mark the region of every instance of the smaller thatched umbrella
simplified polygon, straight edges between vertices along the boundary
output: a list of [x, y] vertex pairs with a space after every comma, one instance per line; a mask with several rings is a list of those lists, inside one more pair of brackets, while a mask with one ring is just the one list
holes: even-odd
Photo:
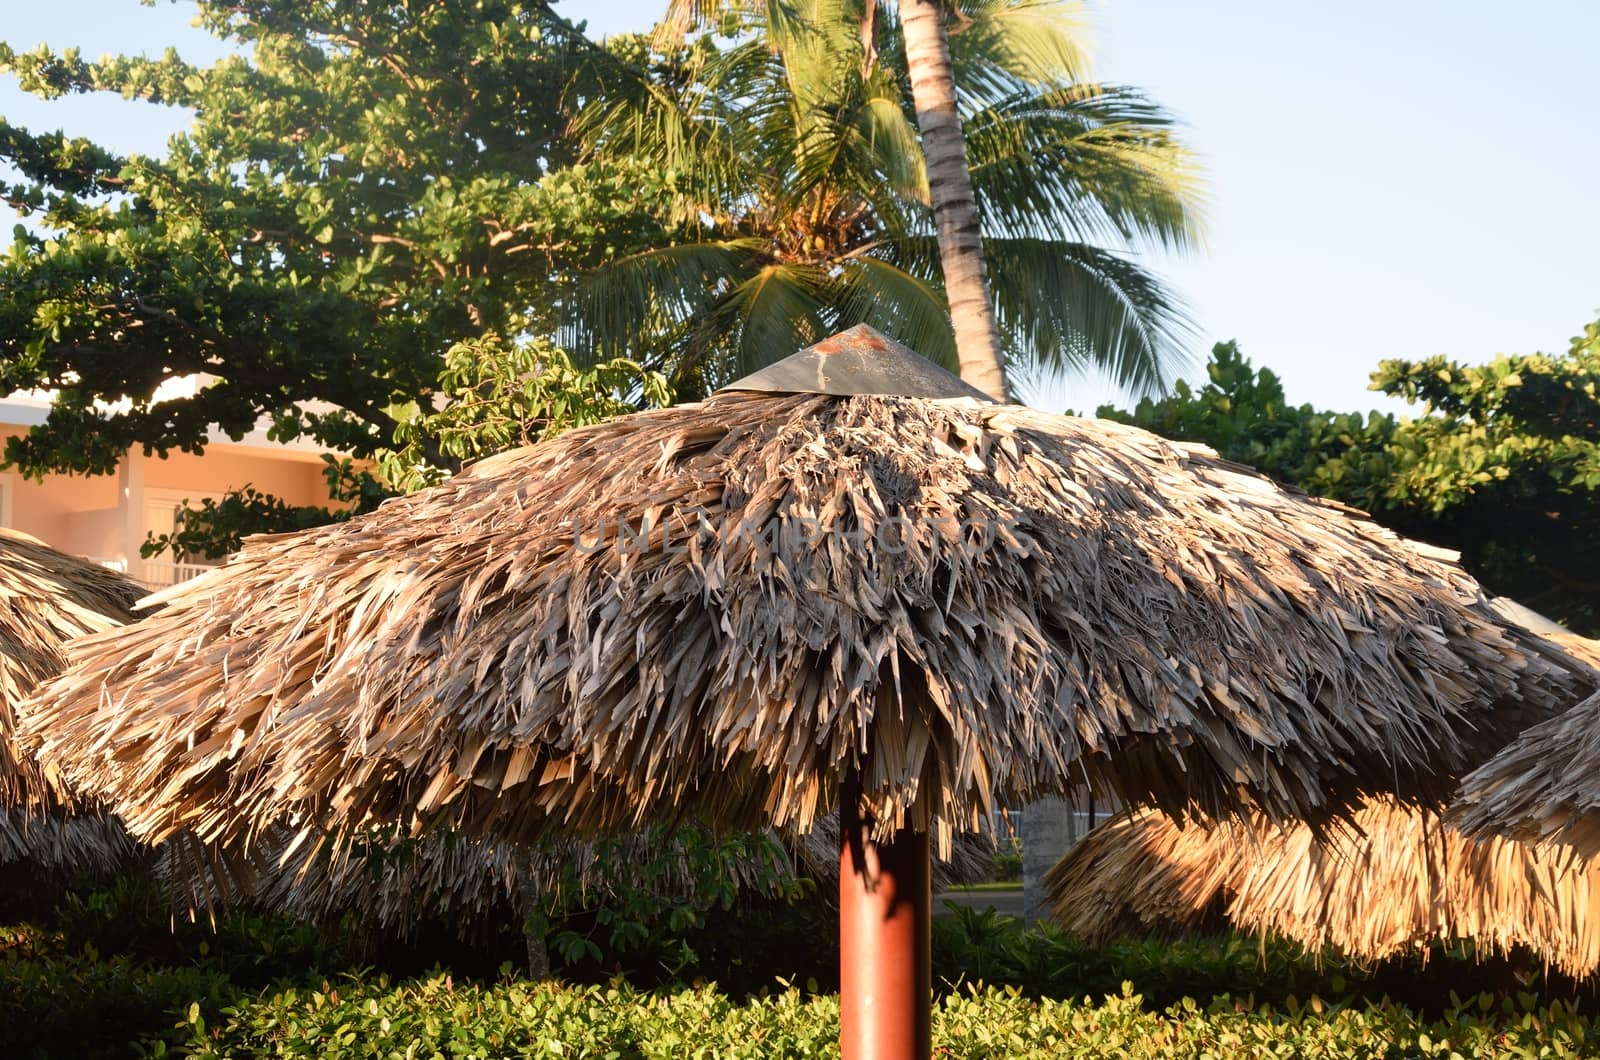
[[1600, 861], [1600, 692], [1558, 717], [1528, 729], [1505, 749], [1464, 779], [1450, 819], [1465, 831], [1479, 835], [1500, 834], [1563, 849], [1576, 856]]
[[[1475, 842], [1428, 811], [1380, 798], [1369, 800], [1346, 827], [1318, 832], [1303, 824], [1283, 829], [1258, 816], [1187, 828], [1155, 810], [1133, 810], [1108, 820], [1067, 853], [1045, 877], [1054, 920], [1073, 935], [1098, 941], [1126, 934], [1188, 934], [1231, 923], [1248, 930], [1271, 930], [1316, 950], [1326, 943], [1363, 958], [1382, 959], [1436, 939], [1467, 939], [1500, 952], [1522, 943], [1571, 974], [1587, 974], [1600, 962], [1600, 864], [1590, 870], [1563, 853], [1494, 837]], [[1489, 606], [1512, 622], [1552, 639], [1580, 661], [1600, 669], [1600, 642], [1579, 638], [1509, 599], [1497, 598]]]
[[131, 609], [143, 590], [114, 571], [66, 555], [18, 531], [0, 528], [0, 867], [8, 866], [30, 878], [110, 871], [124, 863], [133, 847], [122, 827], [95, 808], [74, 807], [72, 798], [16, 742], [17, 704], [41, 682], [56, 675], [67, 664], [63, 643], [72, 638], [117, 627], [131, 620]]
[[1369, 801], [1353, 818], [1353, 827], [1317, 833], [1305, 824], [1281, 830], [1263, 819], [1183, 827], [1156, 811], [1123, 813], [1090, 833], [1045, 876], [1055, 921], [1077, 936], [1100, 940], [1124, 934], [1191, 933], [1229, 922], [1246, 930], [1270, 930], [1316, 950], [1327, 944], [1361, 958], [1382, 959], [1410, 951], [1432, 940], [1467, 939], [1483, 949], [1505, 952], [1521, 943], [1571, 975], [1586, 974], [1600, 965], [1600, 866], [1589, 867], [1559, 852], [1495, 836], [1475, 841], [1442, 823], [1437, 814], [1380, 798]]

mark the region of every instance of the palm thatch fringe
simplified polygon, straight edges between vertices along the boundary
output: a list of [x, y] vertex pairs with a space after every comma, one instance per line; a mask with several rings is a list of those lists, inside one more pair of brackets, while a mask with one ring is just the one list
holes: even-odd
[[[293, 833], [286, 831], [259, 845], [250, 858], [221, 860], [186, 834], [160, 847], [153, 869], [159, 881], [190, 914], [236, 905], [284, 912], [311, 920], [326, 921], [352, 915], [374, 929], [405, 935], [430, 918], [449, 923], [465, 936], [520, 920], [528, 911], [521, 908], [529, 895], [544, 896], [574, 885], [583, 895], [613, 895], [621, 884], [648, 883], [668, 897], [693, 898], [698, 884], [694, 850], [710, 840], [701, 830], [691, 834], [647, 832], [602, 841], [582, 840], [548, 841], [533, 849], [502, 842], [433, 833], [379, 855], [358, 843], [328, 842], [287, 850]], [[726, 882], [742, 893], [760, 893], [780, 879], [802, 876], [816, 881], [823, 891], [837, 888], [839, 867], [838, 818], [830, 816], [808, 835], [781, 839], [773, 834], [755, 841], [726, 864]], [[990, 867], [995, 844], [987, 834], [961, 836], [952, 859], [934, 863], [935, 889], [980, 878]], [[654, 867], [648, 881], [636, 870], [645, 864]]]
[[59, 809], [43, 812], [9, 809], [0, 811], [0, 865], [26, 865], [30, 878], [37, 882], [42, 878], [62, 881], [78, 874], [105, 875], [127, 865], [136, 853], [134, 843], [119, 823], [99, 811], [78, 807], [70, 813]]
[[1261, 809], [1274, 817], [1327, 817], [1372, 790], [1443, 800], [1455, 779], [1529, 722], [1551, 716], [1595, 687], [1594, 671], [1492, 613], [1476, 584], [1441, 552], [1399, 538], [1344, 507], [1304, 497], [1209, 452], [1125, 426], [967, 400], [720, 393], [703, 403], [632, 415], [485, 460], [451, 481], [341, 524], [251, 541], [227, 567], [167, 592], [161, 615], [75, 645], [72, 666], [22, 724], [31, 746], [85, 790], [108, 797], [138, 836], [154, 842], [191, 828], [205, 843], [243, 844], [287, 819], [313, 835], [395, 824], [521, 841], [700, 818], [726, 829], [803, 829], [835, 807], [840, 776], [855, 769], [879, 835], [907, 826], [934, 831], [941, 849], [992, 811], [1084, 783], [1184, 815]]
[[16, 742], [17, 706], [23, 697], [67, 665], [63, 644], [70, 638], [114, 628], [132, 619], [131, 608], [143, 590], [113, 571], [65, 555], [22, 533], [0, 528], [0, 865], [25, 863], [30, 870], [53, 876], [111, 871], [131, 854], [132, 846], [122, 827], [95, 809], [73, 805], [74, 799]]
[[143, 591], [111, 570], [65, 555], [20, 532], [0, 528], [0, 807], [52, 807], [61, 797], [34, 760], [20, 751], [15, 741], [17, 704], [41, 682], [58, 674], [68, 664], [63, 643], [72, 638], [117, 627], [132, 620], [131, 608]]
[[1600, 865], [1600, 799], [1600, 696], [1599, 692], [1553, 720], [1530, 728], [1502, 751], [1464, 779], [1450, 819], [1470, 835], [1500, 834], [1530, 842], [1544, 843]]
[[1237, 825], [1223, 821], [1209, 828], [1193, 822], [1186, 828], [1157, 811], [1136, 808], [1113, 815], [1089, 831], [1042, 878], [1051, 919], [1071, 935], [1096, 943], [1127, 936], [1182, 936], [1221, 927], [1226, 900], [1236, 885], [1237, 863], [1251, 838], [1236, 836]]
[[1467, 939], [1482, 949], [1503, 952], [1523, 944], [1568, 974], [1583, 975], [1600, 966], [1600, 872], [1559, 853], [1504, 838], [1469, 839], [1430, 812], [1379, 797], [1366, 802], [1347, 827], [1319, 833], [1305, 824], [1280, 829], [1261, 818], [1188, 828], [1155, 811], [1123, 813], [1093, 831], [1047, 874], [1046, 885], [1055, 920], [1075, 935], [1096, 940], [1129, 933], [1184, 933], [1207, 929], [1225, 920], [1245, 930], [1275, 932], [1316, 950], [1328, 944], [1360, 958], [1381, 959], [1414, 950], [1432, 940]]

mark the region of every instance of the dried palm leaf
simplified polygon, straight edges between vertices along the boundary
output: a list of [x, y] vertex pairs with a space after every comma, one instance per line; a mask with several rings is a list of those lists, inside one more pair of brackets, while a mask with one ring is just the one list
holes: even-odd
[[1434, 940], [1470, 939], [1482, 950], [1504, 952], [1523, 944], [1569, 974], [1584, 975], [1600, 965], [1600, 867], [1588, 868], [1560, 853], [1496, 836], [1476, 841], [1443, 824], [1437, 814], [1380, 797], [1368, 801], [1352, 818], [1354, 828], [1317, 832], [1305, 824], [1280, 829], [1261, 817], [1185, 827], [1155, 811], [1118, 814], [1075, 846], [1045, 877], [1055, 921], [1079, 937], [1101, 940], [1123, 934], [1190, 933], [1230, 922], [1244, 930], [1270, 930], [1317, 950], [1327, 944], [1362, 958], [1381, 959], [1412, 951]]
[[1599, 692], [1558, 717], [1528, 729], [1500, 753], [1465, 778], [1451, 815], [1452, 822], [1473, 835], [1502, 835], [1551, 846], [1553, 853], [1565, 852], [1600, 864], [1600, 696]]
[[111, 570], [65, 555], [24, 534], [0, 528], [0, 865], [22, 863], [32, 871], [55, 875], [111, 871], [131, 854], [132, 844], [120, 826], [93, 807], [73, 806], [73, 799], [16, 742], [16, 707], [23, 696], [67, 665], [63, 645], [70, 638], [113, 628], [131, 620], [131, 608], [143, 590]]
[[1223, 925], [1226, 902], [1237, 884], [1238, 865], [1252, 837], [1238, 835], [1237, 825], [1227, 820], [1208, 827], [1193, 822], [1186, 828], [1155, 810], [1135, 809], [1117, 813], [1089, 831], [1044, 875], [1043, 882], [1051, 919], [1071, 935], [1098, 943], [1126, 936], [1170, 936], [1200, 933]]

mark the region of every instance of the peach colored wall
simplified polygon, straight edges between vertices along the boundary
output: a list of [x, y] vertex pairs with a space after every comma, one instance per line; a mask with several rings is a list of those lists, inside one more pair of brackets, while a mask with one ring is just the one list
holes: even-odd
[[119, 559], [124, 550], [124, 516], [120, 507], [77, 513], [65, 518], [58, 538], [48, 539], [56, 547], [71, 554], [95, 557], [99, 559]]
[[174, 452], [164, 459], [150, 458], [145, 461], [145, 486], [151, 489], [195, 491], [196, 495], [217, 494], [250, 485], [259, 491], [277, 496], [292, 505], [328, 505], [329, 498], [319, 458], [306, 459], [298, 452], [292, 457], [267, 456], [213, 445], [202, 455]]
[[28, 508], [18, 504], [10, 521], [10, 527], [23, 532], [48, 543], [60, 541], [64, 533], [66, 517], [60, 514]]
[[[49, 520], [65, 513], [118, 507], [118, 475], [86, 476], [49, 475], [43, 482], [30, 481], [13, 472], [6, 477], [14, 492], [11, 505], [13, 518], [17, 520]], [[17, 429], [0, 427], [0, 447], [4, 446], [4, 439], [20, 433]]]
[[[131, 472], [126, 461], [120, 473], [102, 476], [50, 475], [42, 482], [30, 482], [13, 472], [0, 474], [6, 495], [1, 513], [11, 526], [73, 554], [127, 563], [130, 569], [138, 564], [137, 546], [143, 539], [147, 501], [154, 497], [170, 502], [183, 496], [196, 505], [203, 496], [217, 495], [249, 485], [294, 505], [328, 505], [330, 501], [322, 473], [323, 463], [316, 455], [292, 450], [262, 451], [227, 445], [211, 445], [203, 455], [173, 452], [167, 458], [134, 456]], [[123, 498], [125, 485], [142, 491], [130, 511]], [[0, 425], [0, 443], [23, 430], [13, 425]]]

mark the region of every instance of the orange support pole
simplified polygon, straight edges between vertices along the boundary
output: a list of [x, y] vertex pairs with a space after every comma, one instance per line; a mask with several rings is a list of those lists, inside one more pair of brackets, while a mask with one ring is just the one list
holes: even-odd
[[929, 835], [908, 830], [897, 831], [886, 843], [871, 840], [871, 822], [859, 812], [859, 785], [852, 776], [842, 785], [840, 886], [841, 1060], [927, 1060], [931, 1055], [931, 884]]

